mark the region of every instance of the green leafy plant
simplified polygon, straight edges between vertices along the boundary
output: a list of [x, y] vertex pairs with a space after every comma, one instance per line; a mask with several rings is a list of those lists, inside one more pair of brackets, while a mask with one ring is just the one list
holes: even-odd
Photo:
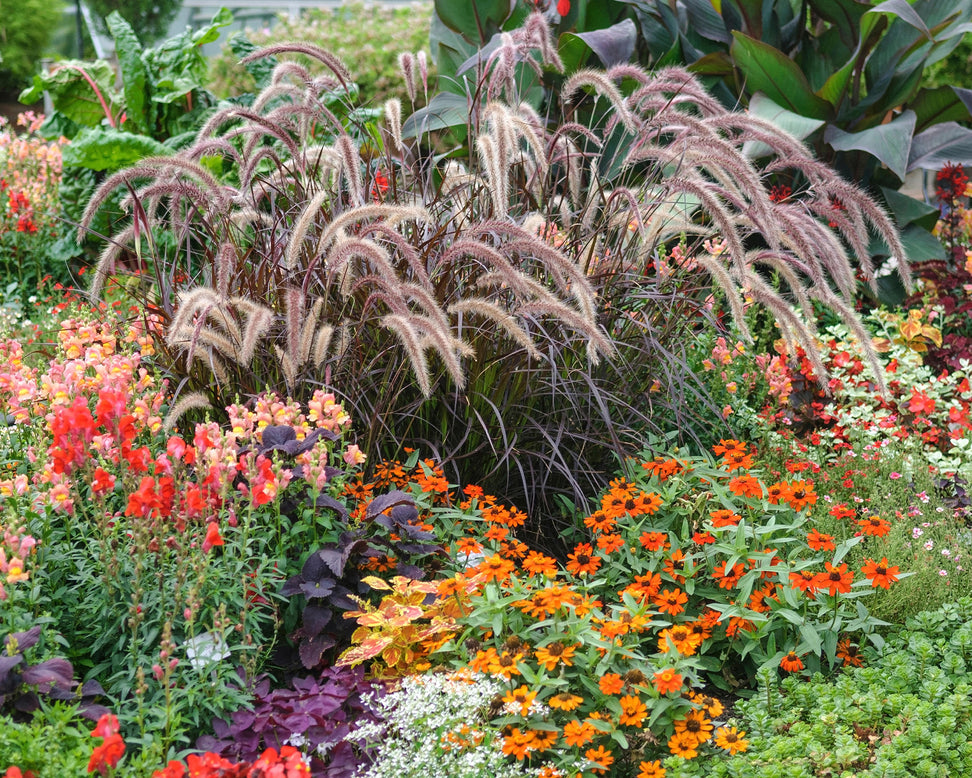
[[25, 82], [29, 81], [39, 68], [39, 59], [46, 51], [52, 30], [63, 13], [64, 3], [60, 0], [9, 0], [4, 5], [0, 29], [0, 93], [18, 93]]
[[[237, 62], [249, 52], [242, 49], [238, 36], [243, 36], [253, 46], [260, 48], [288, 41], [298, 40], [319, 46], [343, 60], [356, 62], [355, 82], [360, 92], [360, 104], [379, 106], [386, 100], [404, 95], [398, 64], [398, 52], [417, 52], [428, 46], [431, 3], [416, 3], [408, 7], [372, 5], [358, 1], [346, 3], [335, 9], [305, 9], [297, 18], [281, 14], [269, 29], [259, 30], [248, 29], [235, 35], [210, 62], [209, 88], [220, 97], [238, 97], [259, 92], [267, 84], [259, 83], [247, 67]], [[318, 74], [321, 69], [312, 58], [301, 62]]]
[[861, 659], [865, 666], [849, 667], [831, 682], [817, 676], [809, 681], [788, 678], [780, 683], [770, 675], [762, 676], [760, 689], [753, 699], [739, 704], [736, 710], [748, 732], [750, 747], [745, 756], [721, 756], [696, 763], [679, 760], [666, 761], [667, 778], [686, 778], [699, 775], [740, 778], [772, 778], [785, 775], [794, 778], [851, 772], [862, 777], [926, 775], [941, 777], [962, 774], [972, 768], [972, 713], [967, 668], [972, 655], [972, 634], [968, 621], [972, 611], [972, 601], [966, 598], [935, 611], [926, 611], [908, 620], [906, 629], [889, 640], [883, 651], [867, 651]]

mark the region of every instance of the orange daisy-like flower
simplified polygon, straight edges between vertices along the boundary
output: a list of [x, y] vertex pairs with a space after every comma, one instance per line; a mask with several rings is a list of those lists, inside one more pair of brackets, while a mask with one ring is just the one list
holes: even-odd
[[508, 756], [513, 756], [518, 760], [523, 761], [529, 753], [535, 749], [533, 733], [529, 730], [523, 732], [518, 728], [511, 728], [508, 734], [504, 734], [502, 749], [503, 753]]
[[712, 451], [719, 456], [725, 456], [728, 454], [745, 455], [748, 450], [748, 446], [745, 442], [732, 439], [721, 439], [718, 444], [714, 445]]
[[733, 637], [741, 631], [751, 632], [755, 630], [755, 626], [752, 621], [741, 617], [732, 616], [729, 620], [726, 629], [726, 635], [729, 637]]
[[736, 563], [730, 570], [726, 571], [726, 561], [722, 561], [713, 568], [712, 577], [717, 581], [720, 588], [729, 589], [736, 587], [740, 579], [745, 573], [745, 566], [741, 563]]
[[681, 549], [675, 549], [665, 561], [663, 568], [663, 572], [673, 580], [679, 583], [684, 583], [687, 573], [685, 568], [692, 560], [691, 556], [687, 558]]
[[667, 668], [659, 672], [656, 672], [653, 677], [653, 684], [658, 693], [663, 695], [671, 693], [677, 693], [682, 689], [683, 683], [683, 677], [676, 672], [674, 668]]
[[665, 778], [666, 774], [666, 770], [661, 764], [660, 760], [655, 760], [651, 762], [644, 761], [640, 763], [637, 778]]
[[619, 720], [620, 725], [628, 726], [641, 727], [641, 726], [648, 714], [646, 705], [637, 695], [627, 695], [620, 698], [619, 702], [622, 710]]
[[678, 653], [684, 656], [693, 656], [702, 643], [702, 636], [692, 631], [691, 627], [685, 624], [680, 624], [660, 631], [657, 643], [659, 652], [668, 653], [673, 645]]
[[535, 650], [534, 655], [540, 665], [544, 666], [548, 672], [552, 672], [559, 662], [567, 666], [572, 666], [572, 658], [578, 644], [571, 646], [566, 646], [558, 640], [542, 647], [539, 647]]
[[707, 531], [693, 533], [692, 542], [701, 545], [713, 544], [717, 542], [717, 538]]
[[488, 540], [499, 542], [506, 540], [509, 535], [509, 528], [501, 525], [493, 525], [484, 533], [484, 537]]
[[720, 727], [715, 733], [714, 741], [716, 745], [732, 754], [744, 752], [748, 749], [749, 743], [744, 739], [745, 731], [737, 731], [736, 727]]
[[816, 590], [815, 582], [816, 576], [811, 570], [804, 570], [796, 571], [789, 573], [789, 578], [792, 588], [805, 592], [809, 596], [813, 596]]
[[481, 551], [482, 547], [477, 539], [469, 537], [465, 537], [458, 540], [456, 544], [456, 549], [458, 553], [463, 554], [467, 556], [475, 554]]
[[817, 496], [814, 490], [814, 486], [812, 482], [802, 480], [793, 482], [789, 485], [789, 496], [787, 502], [793, 510], [799, 511], [808, 506], [816, 504], [817, 500]]
[[667, 533], [650, 531], [652, 532], [645, 532], [640, 536], [639, 541], [644, 548], [652, 552], [656, 552], [660, 550], [670, 548], [669, 538]]
[[772, 484], [767, 487], [767, 500], [772, 504], [778, 504], [782, 502], [788, 502], [791, 498], [790, 488], [787, 482], [782, 481]]
[[546, 555], [536, 551], [530, 551], [521, 564], [524, 571], [531, 575], [541, 575], [550, 578], [556, 577], [558, 570], [556, 560]]
[[529, 599], [516, 602], [513, 605], [528, 615], [540, 619], [544, 619], [553, 615], [567, 605], [576, 605], [581, 598], [568, 585], [553, 585], [535, 591]]
[[683, 591], [679, 589], [664, 589], [653, 599], [653, 603], [664, 613], [674, 616], [684, 612], [684, 607], [688, 600], [688, 595]]
[[899, 580], [898, 575], [900, 571], [897, 566], [890, 566], [886, 557], [883, 557], [880, 562], [876, 562], [871, 559], [866, 559], [861, 571], [862, 575], [871, 581], [872, 587], [878, 587], [889, 589], [891, 584]]
[[603, 534], [597, 538], [597, 547], [606, 554], [610, 554], [625, 546], [624, 538], [618, 534]]
[[511, 575], [514, 570], [515, 566], [514, 562], [502, 558], [500, 555], [496, 554], [486, 559], [472, 570], [476, 573], [481, 573], [486, 581], [505, 581]]
[[574, 552], [568, 555], [568, 563], [566, 566], [568, 571], [575, 575], [592, 574], [598, 570], [602, 563], [602, 559], [594, 555], [593, 547], [587, 543], [581, 543], [576, 546]]
[[546, 730], [529, 730], [533, 736], [534, 749], [538, 751], [546, 751], [553, 747], [559, 736], [556, 731]]
[[586, 721], [582, 722], [577, 720], [573, 720], [564, 725], [563, 732], [563, 737], [568, 746], [577, 747], [582, 747], [594, 739], [598, 732], [593, 725]]
[[839, 520], [855, 516], [855, 511], [848, 507], [846, 503], [839, 503], [831, 508], [828, 513]]
[[606, 773], [609, 767], [613, 764], [615, 760], [610, 750], [605, 749], [603, 745], [599, 745], [597, 748], [587, 749], [584, 756], [591, 762], [595, 763], [597, 766], [591, 767], [591, 772], [599, 774]]
[[692, 693], [689, 698], [699, 706], [702, 711], [710, 718], [716, 718], [722, 715], [724, 708], [723, 703], [716, 698], [699, 693]]
[[599, 687], [602, 692], [607, 695], [615, 695], [620, 693], [624, 686], [624, 681], [620, 675], [615, 673], [605, 673], [599, 680]]
[[537, 695], [537, 691], [531, 691], [527, 685], [522, 685], [515, 689], [507, 690], [502, 700], [510, 711], [519, 711], [519, 715], [525, 716], [529, 715], [530, 709]]
[[857, 520], [857, 524], [861, 527], [861, 531], [866, 535], [878, 537], [883, 537], [891, 532], [891, 526], [889, 522], [877, 516], [869, 516], [869, 517]]
[[816, 589], [827, 590], [832, 597], [839, 593], [846, 593], [850, 592], [853, 579], [853, 573], [848, 571], [848, 567], [846, 563], [842, 564], [838, 567], [834, 567], [830, 562], [825, 563], [826, 572], [816, 574], [813, 579], [813, 585]]
[[763, 494], [763, 489], [761, 484], [757, 478], [747, 474], [732, 478], [729, 482], [728, 487], [731, 492], [738, 496], [760, 499]]
[[547, 703], [550, 708], [566, 711], [572, 711], [581, 705], [583, 701], [582, 697], [565, 692], [561, 692], [547, 700]]
[[714, 528], [718, 528], [736, 526], [742, 517], [730, 510], [724, 509], [720, 509], [709, 513]]
[[623, 597], [625, 593], [629, 593], [637, 599], [643, 600], [653, 598], [658, 592], [662, 583], [660, 575], [656, 573], [648, 573], [644, 575], [636, 575], [634, 582], [630, 584], [623, 590], [618, 593], [619, 597]]
[[701, 710], [692, 710], [687, 713], [685, 717], [674, 721], [675, 734], [684, 736], [688, 735], [694, 738], [700, 744], [709, 740], [712, 735], [713, 726], [711, 722]]
[[863, 666], [863, 656], [859, 653], [859, 649], [857, 645], [851, 642], [850, 638], [843, 638], [838, 642], [836, 656], [843, 660], [843, 666], [854, 666], [859, 667]]
[[680, 735], [676, 733], [668, 740], [668, 746], [671, 753], [676, 756], [686, 759], [692, 759], [698, 756], [697, 750], [699, 743], [695, 738], [689, 735]]
[[672, 459], [668, 459], [659, 456], [647, 462], [643, 462], [641, 466], [652, 475], [658, 477], [659, 481], [664, 481], [672, 476], [681, 472], [684, 470], [684, 465], [676, 460]]
[[584, 526], [596, 533], [607, 532], [611, 532], [617, 524], [617, 520], [613, 517], [608, 515], [602, 510], [598, 510], [583, 520]]
[[807, 542], [812, 550], [819, 551], [835, 550], [834, 538], [832, 535], [821, 533], [815, 528], [807, 535]]
[[515, 675], [522, 675], [518, 666], [520, 662], [525, 659], [525, 651], [510, 652], [504, 649], [501, 654], [494, 651], [495, 658], [491, 660], [486, 668], [486, 672], [491, 675], [503, 677], [504, 679], [509, 680]]
[[805, 666], [801, 659], [795, 652], [791, 650], [780, 660], [780, 667], [785, 671], [789, 673], [801, 672], [805, 667]]

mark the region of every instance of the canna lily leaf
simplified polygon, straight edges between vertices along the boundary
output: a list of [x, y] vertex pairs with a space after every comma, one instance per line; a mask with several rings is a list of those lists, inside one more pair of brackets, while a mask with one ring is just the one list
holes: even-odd
[[932, 41], [932, 35], [924, 21], [912, 5], [905, 0], [886, 0], [865, 13], [872, 14], [887, 14], [898, 18], [921, 32], [927, 40]]
[[908, 172], [915, 169], [938, 170], [949, 162], [955, 164], [972, 165], [972, 130], [962, 127], [955, 122], [945, 122], [933, 126], [914, 136], [907, 167]]
[[833, 126], [828, 127], [823, 139], [838, 151], [858, 150], [867, 152], [881, 161], [900, 179], [904, 179], [908, 169], [908, 160], [917, 118], [913, 111], [907, 110], [891, 122], [854, 133], [847, 133]]
[[747, 92], [762, 92], [779, 105], [799, 115], [819, 119], [827, 119], [833, 111], [827, 101], [814, 94], [806, 77], [797, 64], [776, 49], [739, 31], [734, 31], [730, 52], [746, 80]]

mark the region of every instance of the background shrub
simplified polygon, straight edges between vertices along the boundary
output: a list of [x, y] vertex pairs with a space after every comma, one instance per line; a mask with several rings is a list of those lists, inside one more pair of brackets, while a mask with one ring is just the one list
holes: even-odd
[[51, 33], [63, 11], [64, 0], [5, 0], [0, 15], [0, 96], [18, 92], [38, 69], [38, 62], [49, 42]]
[[[403, 93], [397, 61], [399, 52], [428, 50], [431, 3], [417, 2], [407, 7], [389, 7], [357, 1], [347, 3], [336, 9], [308, 9], [295, 18], [282, 13], [271, 29], [247, 30], [242, 34], [258, 47], [295, 40], [318, 45], [346, 61], [355, 63], [355, 76], [362, 104], [380, 105], [384, 100]], [[254, 78], [238, 61], [240, 57], [230, 45], [224, 45], [220, 54], [210, 60], [210, 89], [220, 97], [234, 97], [257, 91]]]

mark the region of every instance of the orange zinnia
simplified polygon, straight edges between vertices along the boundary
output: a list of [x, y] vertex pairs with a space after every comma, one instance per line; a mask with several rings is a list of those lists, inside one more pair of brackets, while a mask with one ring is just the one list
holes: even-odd
[[617, 522], [615, 518], [607, 515], [602, 510], [598, 510], [583, 520], [584, 525], [595, 533], [606, 532], [610, 532], [616, 526]]
[[586, 721], [582, 722], [574, 720], [569, 722], [564, 726], [563, 731], [564, 739], [568, 746], [577, 747], [582, 747], [588, 743], [596, 737], [597, 731], [593, 725]]
[[658, 693], [663, 695], [671, 693], [676, 693], [680, 691], [683, 685], [683, 677], [676, 672], [674, 668], [667, 668], [659, 672], [656, 672], [653, 677], [653, 683]]
[[726, 561], [722, 561], [712, 570], [712, 577], [717, 581], [720, 588], [727, 589], [734, 588], [745, 573], [745, 566], [741, 563], [735, 564], [730, 571], [726, 571]]
[[826, 572], [815, 574], [813, 581], [813, 586], [817, 589], [826, 589], [832, 597], [839, 593], [846, 593], [850, 592], [853, 579], [853, 573], [848, 572], [848, 567], [846, 563], [842, 564], [838, 567], [834, 567], [830, 562], [825, 563]]
[[525, 657], [525, 652], [521, 651], [514, 653], [504, 649], [500, 655], [493, 652], [494, 657], [489, 663], [486, 670], [490, 675], [499, 676], [509, 680], [515, 675], [521, 675], [518, 665]]
[[800, 657], [795, 652], [791, 650], [780, 660], [780, 666], [785, 672], [792, 673], [802, 671], [805, 666]]
[[673, 459], [666, 459], [662, 457], [656, 457], [648, 462], [643, 462], [641, 466], [651, 474], [657, 476], [660, 481], [665, 481], [673, 475], [682, 472], [684, 468], [683, 464]]
[[486, 559], [473, 569], [475, 573], [482, 573], [486, 581], [496, 580], [501, 582], [507, 579], [513, 572], [515, 565], [512, 561], [506, 560], [496, 554]]
[[709, 513], [714, 528], [718, 528], [736, 526], [742, 517], [730, 510], [724, 509], [720, 509]]
[[681, 624], [662, 630], [659, 634], [657, 643], [659, 652], [668, 653], [673, 645], [678, 653], [685, 656], [693, 656], [702, 642], [702, 635], [694, 632], [688, 625]]
[[536, 551], [530, 551], [521, 564], [523, 570], [532, 575], [541, 575], [550, 578], [557, 576], [557, 564], [555, 559]]
[[816, 504], [817, 500], [817, 496], [814, 490], [814, 486], [812, 482], [802, 480], [791, 483], [789, 487], [789, 494], [787, 502], [793, 510], [799, 511], [808, 506]]
[[870, 536], [883, 537], [890, 532], [891, 526], [889, 522], [877, 516], [871, 516], [866, 518], [858, 520], [856, 523], [860, 526], [863, 533]]
[[666, 770], [661, 764], [660, 760], [655, 760], [651, 762], [641, 762], [639, 766], [639, 772], [636, 778], [665, 778], [666, 774]]
[[605, 773], [610, 766], [615, 761], [611, 751], [605, 749], [603, 745], [600, 745], [596, 748], [589, 749], [585, 751], [585, 757], [590, 761], [596, 763], [599, 767], [591, 767], [591, 772], [601, 774]]
[[763, 494], [762, 486], [758, 479], [748, 474], [735, 477], [729, 481], [728, 486], [731, 492], [738, 496], [757, 498], [761, 498]]
[[661, 585], [661, 577], [656, 573], [649, 573], [644, 575], [636, 575], [633, 583], [629, 584], [626, 588], [618, 593], [622, 598], [625, 593], [629, 593], [637, 599], [652, 599], [658, 592]]
[[676, 733], [668, 740], [668, 747], [673, 755], [686, 759], [692, 759], [699, 755], [697, 750], [699, 743], [695, 738], [689, 735], [680, 735]]
[[561, 692], [547, 700], [548, 706], [553, 709], [557, 709], [567, 711], [571, 711], [579, 707], [583, 701], [582, 697], [565, 692]]
[[645, 532], [640, 536], [639, 541], [644, 548], [650, 551], [655, 552], [670, 546], [669, 539], [667, 533], [659, 532]]
[[772, 504], [778, 504], [781, 502], [787, 502], [791, 499], [789, 484], [786, 482], [777, 482], [767, 487], [767, 500]]
[[834, 538], [832, 535], [821, 533], [815, 528], [807, 535], [807, 542], [811, 549], [819, 551], [835, 550]]
[[727, 751], [731, 754], [745, 752], [748, 748], [749, 743], [744, 739], [745, 731], [740, 732], [734, 727], [722, 727], [715, 731], [715, 744], [719, 747]]
[[545, 646], [536, 648], [534, 655], [540, 665], [544, 666], [548, 672], [552, 672], [558, 663], [562, 663], [567, 666], [572, 666], [572, 658], [578, 644], [571, 646], [566, 646], [558, 640]]
[[575, 575], [592, 574], [596, 572], [603, 562], [600, 557], [594, 556], [593, 547], [587, 543], [581, 543], [576, 546], [574, 552], [568, 555], [569, 562], [566, 566], [568, 571]]
[[618, 534], [603, 534], [597, 538], [597, 547], [606, 554], [610, 554], [625, 546], [624, 538]]
[[537, 691], [531, 691], [527, 685], [522, 685], [516, 689], [512, 689], [507, 691], [502, 700], [511, 712], [519, 708], [519, 714], [525, 717], [529, 715], [531, 707], [537, 695]]
[[890, 567], [887, 558], [884, 556], [878, 564], [871, 559], [866, 559], [861, 571], [862, 575], [871, 580], [872, 587], [878, 587], [889, 589], [891, 584], [899, 580], [898, 575], [900, 571], [897, 566]]
[[519, 728], [512, 728], [508, 734], [503, 736], [502, 743], [503, 741], [502, 750], [505, 755], [513, 755], [518, 760], [524, 760], [531, 751], [535, 750], [534, 741], [534, 737], [531, 731], [521, 732]]
[[620, 725], [640, 727], [647, 716], [647, 708], [643, 701], [638, 696], [632, 695], [627, 695], [620, 698], [619, 703], [622, 710], [619, 720]]
[[675, 733], [681, 736], [691, 736], [700, 744], [706, 742], [711, 738], [713, 726], [710, 720], [699, 710], [692, 710], [687, 713], [685, 717], [674, 721]]
[[859, 667], [863, 666], [863, 658], [859, 652], [859, 648], [848, 638], [843, 638], [838, 642], [836, 656], [843, 660], [844, 667], [849, 665]]
[[789, 579], [791, 583], [791, 588], [803, 591], [809, 596], [813, 596], [816, 590], [815, 583], [814, 583], [816, 576], [811, 570], [801, 570], [789, 573]]
[[621, 692], [624, 686], [624, 682], [621, 676], [615, 673], [605, 673], [599, 680], [599, 687], [602, 692], [607, 695], [615, 695]]
[[679, 589], [664, 589], [653, 599], [653, 603], [663, 612], [673, 616], [677, 615], [684, 611], [684, 606], [688, 600], [688, 595]]

